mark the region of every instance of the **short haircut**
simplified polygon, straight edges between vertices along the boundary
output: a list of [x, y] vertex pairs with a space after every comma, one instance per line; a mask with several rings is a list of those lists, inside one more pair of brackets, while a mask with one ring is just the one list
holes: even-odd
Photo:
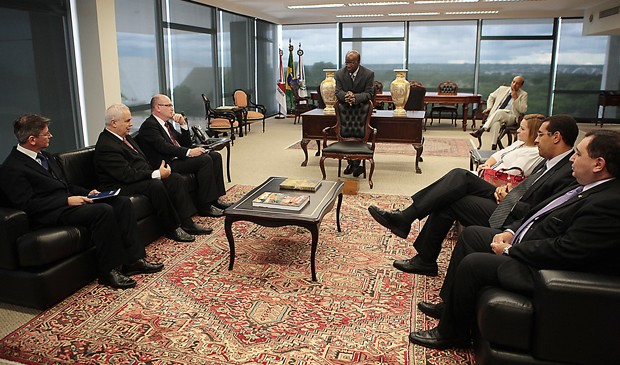
[[39, 136], [44, 129], [49, 125], [51, 119], [35, 114], [24, 114], [16, 119], [13, 125], [14, 129], [14, 133], [17, 139], [19, 144], [23, 144], [27, 142], [28, 138], [31, 136]]
[[160, 101], [163, 96], [166, 96], [162, 94], [156, 94], [154, 95], [153, 95], [150, 101], [150, 107], [152, 111], [155, 107]]
[[546, 117], [541, 114], [527, 114], [522, 118], [526, 121], [529, 130], [528, 137], [528, 142], [532, 143], [535, 141], [539, 129]]
[[113, 120], [115, 120], [119, 121], [123, 118], [125, 111], [129, 112], [129, 108], [125, 105], [120, 103], [117, 103], [110, 106], [106, 109], [105, 116], [105, 126], [109, 126]]
[[585, 137], [593, 137], [587, 148], [588, 154], [591, 158], [597, 158], [602, 157], [605, 161], [606, 170], [613, 176], [617, 178], [620, 171], [620, 132], [608, 130], [595, 130], [586, 133]]
[[557, 115], [551, 116], [544, 120], [544, 122], [548, 122], [547, 131], [552, 133], [559, 132], [563, 139], [566, 144], [573, 147], [579, 133], [579, 129], [577, 123], [575, 119], [569, 115], [561, 115]]
[[357, 56], [358, 63], [359, 62], [361, 61], [361, 57], [360, 53], [356, 50], [350, 50], [346, 53], [345, 58], [352, 54]]

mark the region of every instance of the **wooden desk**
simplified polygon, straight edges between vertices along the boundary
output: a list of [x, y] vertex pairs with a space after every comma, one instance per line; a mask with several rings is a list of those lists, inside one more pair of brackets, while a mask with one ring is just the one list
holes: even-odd
[[[383, 110], [378, 110], [371, 116], [371, 126], [377, 128], [377, 133], [376, 142], [401, 143], [410, 143], [416, 151], [416, 156], [415, 169], [417, 174], [422, 172], [418, 164], [422, 159], [423, 145], [424, 139], [422, 133], [424, 115], [424, 111], [408, 111], [406, 116], [393, 116], [393, 111]], [[306, 157], [300, 166], [307, 166], [308, 156], [307, 146], [310, 140], [316, 140], [318, 149], [316, 156], [320, 156], [321, 145], [319, 141], [323, 139], [322, 129], [336, 125], [336, 115], [325, 115], [322, 109], [314, 109], [301, 115], [302, 119], [302, 134], [301, 147]], [[332, 140], [336, 139], [336, 135], [328, 135], [328, 139]]]
[[[603, 107], [602, 112], [600, 120], [601, 128], [603, 127], [604, 118], [605, 114], [605, 110], [606, 106], [620, 106], [620, 91], [616, 90], [616, 91], [607, 90], [609, 91], [601, 91], [598, 98], [597, 112], [597, 116], [601, 106]], [[595, 124], [595, 125], [599, 122], [597, 117]]]
[[[463, 108], [463, 116], [462, 127], [464, 132], [466, 129], [469, 111], [469, 104], [480, 104], [481, 100], [481, 94], [459, 93], [452, 95], [448, 95], [444, 94], [440, 95], [436, 92], [426, 92], [424, 99], [425, 104], [431, 103], [454, 104], [462, 104]], [[376, 102], [390, 102], [392, 101], [390, 92], [384, 92], [380, 94], [377, 94], [375, 98]]]

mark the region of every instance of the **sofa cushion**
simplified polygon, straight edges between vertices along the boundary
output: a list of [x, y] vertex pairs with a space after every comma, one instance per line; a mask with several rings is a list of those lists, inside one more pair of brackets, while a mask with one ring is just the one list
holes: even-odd
[[26, 267], [40, 266], [45, 265], [68, 258], [89, 248], [92, 244], [89, 231], [80, 227], [62, 227], [44, 228], [27, 233], [18, 238], [16, 243], [18, 259], [21, 266]]
[[58, 153], [55, 157], [62, 168], [68, 182], [85, 188], [91, 190], [98, 187], [98, 181], [94, 166], [94, 147], [91, 146], [71, 151]]
[[478, 299], [477, 312], [477, 323], [481, 337], [489, 342], [493, 345], [499, 345], [522, 350], [529, 351], [531, 344], [531, 336], [533, 325], [533, 306], [530, 299], [522, 295], [510, 292], [497, 288], [488, 288], [483, 291]]

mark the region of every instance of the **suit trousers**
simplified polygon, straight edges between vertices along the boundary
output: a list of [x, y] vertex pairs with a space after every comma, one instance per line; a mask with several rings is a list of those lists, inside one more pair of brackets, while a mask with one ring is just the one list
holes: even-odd
[[135, 213], [129, 198], [122, 196], [118, 196], [93, 203], [71, 207], [63, 211], [58, 220], [59, 225], [83, 226], [91, 231], [91, 238], [96, 248], [98, 274], [103, 274], [123, 264], [131, 263], [146, 256], [144, 245], [138, 237]]
[[507, 125], [511, 125], [517, 122], [516, 116], [512, 112], [503, 109], [499, 109], [489, 116], [486, 121], [482, 128], [487, 129], [491, 132], [491, 139], [494, 145], [499, 135], [499, 131], [503, 122], [507, 123]]
[[219, 197], [226, 194], [224, 180], [222, 165], [222, 157], [218, 152], [212, 151], [207, 154], [195, 157], [190, 157], [182, 159], [175, 159], [170, 162], [171, 169], [178, 173], [195, 173], [198, 186], [198, 210], [203, 211], [208, 209], [212, 202], [216, 201]]
[[457, 280], [452, 287], [450, 291], [444, 299], [445, 307], [438, 326], [439, 333], [444, 336], [451, 337], [470, 336], [475, 316], [475, 310], [478, 297], [481, 290], [487, 286], [491, 286], [502, 287], [498, 272], [498, 268], [503, 264], [512, 259], [506, 256], [484, 253], [473, 253], [463, 259], [456, 271]]
[[151, 179], [129, 184], [121, 185], [121, 193], [125, 195], [142, 194], [147, 196], [155, 209], [159, 221], [167, 232], [179, 227], [182, 221], [186, 221], [196, 214], [196, 208], [190, 196], [188, 188], [184, 182], [183, 178], [177, 173], [172, 173], [167, 179]]

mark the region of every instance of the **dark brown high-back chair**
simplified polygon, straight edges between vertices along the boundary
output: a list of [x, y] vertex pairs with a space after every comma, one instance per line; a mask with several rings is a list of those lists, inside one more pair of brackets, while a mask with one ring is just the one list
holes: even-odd
[[425, 110], [426, 105], [425, 104], [424, 99], [426, 92], [426, 88], [420, 83], [416, 81], [410, 81], [410, 91], [408, 99], [403, 109], [410, 111], [415, 110]]
[[[444, 112], [449, 113], [452, 119], [452, 123], [456, 126], [457, 117], [458, 113], [458, 108], [457, 104], [438, 104], [436, 105], [431, 105], [431, 109], [429, 115], [431, 119], [430, 125], [432, 125], [434, 117], [434, 113], [437, 113], [437, 116], [440, 120]], [[437, 90], [438, 95], [456, 95], [458, 92], [458, 86], [456, 83], [449, 81], [445, 81], [440, 83], [439, 82]], [[426, 117], [425, 119], [425, 130], [426, 128]]]
[[209, 98], [204, 94], [201, 95], [204, 103], [206, 116], [205, 117], [207, 130], [209, 134], [218, 137], [219, 133], [230, 133], [231, 142], [234, 146], [235, 133], [235, 129], [239, 130], [239, 123], [236, 119], [235, 114], [231, 111], [216, 111], [211, 107]]
[[[374, 171], [374, 156], [375, 144], [377, 129], [370, 126], [370, 122], [373, 108], [373, 104], [370, 102], [350, 105], [347, 103], [341, 103], [337, 102], [335, 106], [336, 114], [336, 125], [323, 129], [323, 146], [322, 155], [320, 161], [320, 166], [323, 178], [326, 178], [324, 162], [325, 158], [331, 158], [338, 159], [338, 176], [340, 177], [342, 160], [362, 160], [364, 169], [364, 179], [366, 176], [365, 161], [370, 160], [370, 169], [368, 177], [370, 189], [373, 188], [372, 176]], [[330, 132], [336, 135], [337, 141], [327, 145], [327, 138]]]
[[317, 107], [310, 102], [310, 97], [307, 96], [302, 98], [299, 94], [300, 87], [298, 82], [291, 82], [290, 84], [294, 99], [294, 124], [296, 124], [297, 120], [300, 119], [300, 115], [305, 112]]
[[264, 133], [265, 129], [265, 117], [266, 109], [263, 105], [254, 103], [251, 99], [251, 95], [246, 91], [242, 89], [236, 89], [233, 94], [234, 105], [239, 108], [243, 108], [244, 119], [244, 123], [246, 130], [246, 134], [249, 128], [251, 130], [250, 124], [257, 122], [262, 120], [262, 127]]

